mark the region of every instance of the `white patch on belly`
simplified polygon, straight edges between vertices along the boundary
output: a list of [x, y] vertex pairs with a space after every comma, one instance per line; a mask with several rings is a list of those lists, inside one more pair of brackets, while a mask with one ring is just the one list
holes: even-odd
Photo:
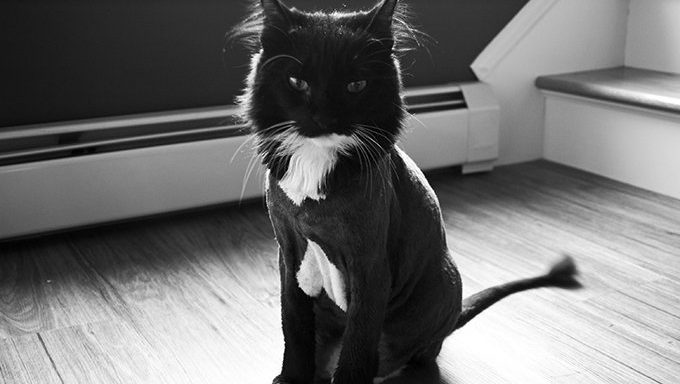
[[332, 134], [326, 136], [311, 138], [302, 136], [295, 132], [287, 134], [281, 145], [281, 151], [291, 156], [287, 171], [283, 178], [279, 181], [279, 185], [294, 204], [299, 206], [307, 197], [316, 201], [326, 198], [320, 191], [325, 178], [335, 166], [339, 153], [343, 153], [352, 146], [356, 145], [357, 139], [351, 136]]
[[343, 311], [347, 311], [347, 301], [345, 289], [345, 283], [341, 273], [328, 259], [324, 252], [318, 244], [308, 239], [307, 249], [297, 274], [297, 279], [299, 287], [309, 296], [316, 297], [320, 294], [322, 289], [325, 290], [329, 298], [335, 302]]

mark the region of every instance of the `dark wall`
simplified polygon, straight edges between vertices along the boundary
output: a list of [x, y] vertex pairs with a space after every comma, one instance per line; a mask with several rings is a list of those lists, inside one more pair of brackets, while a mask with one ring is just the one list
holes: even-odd
[[[230, 104], [241, 88], [248, 64], [248, 58], [244, 49], [234, 48], [223, 58], [221, 51], [225, 31], [243, 17], [248, 0], [80, 0], [4, 0], [0, 5], [0, 126], [7, 126], [176, 109]], [[419, 28], [434, 40], [427, 47], [407, 56], [403, 64], [408, 74], [405, 78], [407, 85], [425, 85], [445, 82], [475, 80], [468, 66], [487, 44], [528, 0], [411, 0], [409, 4]], [[375, 2], [368, 0], [289, 0], [287, 4], [303, 9], [368, 8]]]

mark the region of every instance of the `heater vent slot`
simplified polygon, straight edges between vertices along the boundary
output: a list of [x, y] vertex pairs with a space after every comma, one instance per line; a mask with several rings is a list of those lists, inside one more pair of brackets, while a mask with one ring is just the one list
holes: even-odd
[[[69, 157], [97, 154], [116, 151], [246, 135], [249, 131], [248, 126], [238, 121], [236, 108], [231, 106], [194, 110], [127, 116], [112, 118], [5, 128], [0, 129], [0, 166]], [[461, 109], [467, 108], [462, 90], [457, 87], [444, 87], [442, 88], [408, 90], [405, 96], [408, 112], [412, 114]]]
[[108, 119], [100, 119], [0, 129], [0, 166], [5, 165], [103, 153], [124, 150], [247, 135], [249, 126], [239, 123], [236, 114], [236, 109], [232, 107], [215, 108], [133, 116]]
[[[236, 106], [206, 108], [16, 127], [0, 128], [0, 217], [12, 220], [0, 220], [0, 241], [29, 235], [123, 220], [261, 197], [264, 191], [262, 178], [265, 172], [249, 148], [249, 127], [238, 122]], [[463, 173], [490, 171], [498, 154], [499, 106], [489, 85], [476, 83], [446, 84], [406, 89], [404, 96], [408, 111], [398, 145], [422, 170], [460, 166]]]
[[460, 109], [464, 109], [467, 108], [463, 93], [460, 89], [454, 89], [441, 92], [408, 94], [405, 96], [405, 103], [407, 104], [409, 112], [414, 114], [441, 111]]

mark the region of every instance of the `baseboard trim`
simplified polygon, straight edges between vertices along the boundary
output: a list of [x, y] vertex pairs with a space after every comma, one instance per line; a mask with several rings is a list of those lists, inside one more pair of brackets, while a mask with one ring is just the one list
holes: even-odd
[[263, 190], [263, 172], [249, 151], [243, 150], [237, 153], [248, 137], [238, 137], [161, 146], [13, 165], [0, 167], [0, 211], [2, 215], [0, 222], [0, 238], [8, 238], [125, 219], [145, 216], [260, 197]]
[[680, 153], [677, 149], [677, 143], [680, 143], [680, 115], [676, 115], [597, 100], [558, 94], [547, 94], [544, 145], [544, 157], [548, 160], [590, 172], [674, 198], [680, 199], [680, 180], [672, 175], [680, 175]]
[[[182, 112], [168, 116], [148, 116], [132, 121], [126, 115], [121, 121], [77, 122], [45, 127], [39, 138], [46, 135], [59, 141], [58, 147], [67, 152], [75, 148], [59, 140], [61, 135], [79, 134], [76, 140], [86, 146], [78, 149], [93, 150], [83, 153], [59, 153], [58, 157], [17, 162], [0, 165], [0, 211], [4, 220], [0, 220], [0, 239], [78, 227], [249, 199], [263, 195], [264, 172], [254, 152], [254, 139], [236, 125], [223, 125], [212, 120], [233, 115], [233, 109], [212, 110], [207, 122], [201, 113], [189, 116]], [[434, 86], [407, 90], [405, 95], [411, 117], [404, 122], [406, 127], [400, 145], [423, 170], [484, 161], [493, 162], [498, 156], [499, 107], [489, 87], [481, 83]], [[24, 134], [15, 130], [0, 131], [1, 144], [10, 144], [11, 136]], [[187, 141], [187, 136], [200, 133], [218, 134], [222, 136]], [[183, 142], [157, 143], [158, 139], [181, 134]], [[115, 136], [116, 145], [128, 144], [117, 148], [105, 147], [106, 139]], [[24, 150], [41, 151], [42, 141]], [[147, 142], [145, 135], [151, 135], [154, 143]], [[139, 144], [131, 149], [127, 140]], [[49, 142], [44, 150], [52, 151]], [[163, 132], [165, 122], [171, 125]], [[85, 130], [91, 124], [92, 132]], [[158, 118], [167, 120], [159, 123]]]

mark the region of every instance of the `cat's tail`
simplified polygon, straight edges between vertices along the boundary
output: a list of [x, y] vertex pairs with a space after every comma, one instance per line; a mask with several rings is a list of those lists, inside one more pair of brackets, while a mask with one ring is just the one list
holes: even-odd
[[564, 288], [576, 288], [581, 286], [575, 279], [577, 272], [576, 264], [570, 256], [565, 256], [562, 260], [553, 265], [549, 271], [543, 275], [531, 278], [523, 279], [488, 288], [464, 299], [462, 305], [462, 312], [456, 325], [456, 329], [460, 328], [488, 307], [500, 300], [514, 293], [534, 288], [552, 286]]

